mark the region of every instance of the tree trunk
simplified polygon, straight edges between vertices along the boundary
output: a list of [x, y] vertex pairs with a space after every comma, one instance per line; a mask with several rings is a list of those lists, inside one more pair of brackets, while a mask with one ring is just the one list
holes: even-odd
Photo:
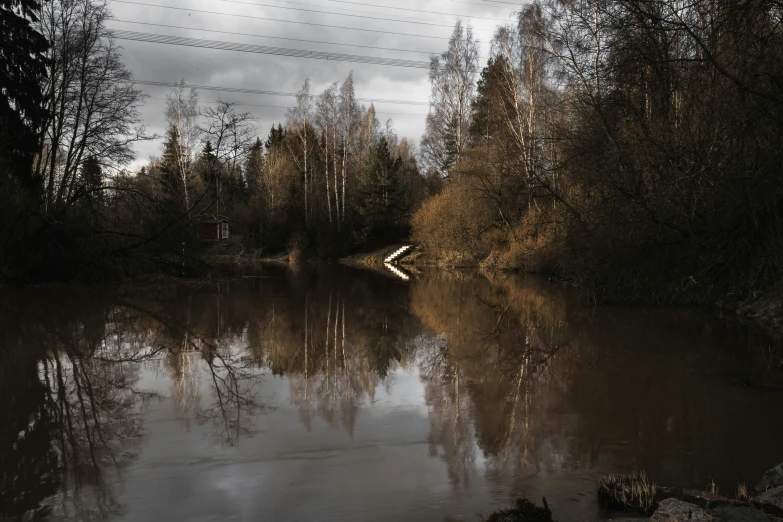
[[329, 174], [329, 127], [327, 122], [326, 128], [325, 143], [325, 169], [326, 195], [328, 215], [330, 230], [332, 227], [332, 217], [331, 202]]

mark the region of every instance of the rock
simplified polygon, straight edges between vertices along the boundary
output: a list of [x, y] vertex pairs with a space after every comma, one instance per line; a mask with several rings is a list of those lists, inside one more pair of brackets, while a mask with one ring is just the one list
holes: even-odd
[[765, 514], [757, 509], [747, 506], [743, 507], [724, 507], [713, 509], [708, 512], [713, 515], [715, 522], [770, 522], [770, 518]]
[[657, 509], [653, 514], [650, 520], [657, 522], [673, 522], [702, 521], [707, 522], [713, 520], [713, 517], [704, 510], [698, 506], [672, 498], [670, 498], [662, 501]]
[[547, 505], [544, 498], [544, 507], [540, 507], [525, 499], [517, 499], [516, 507], [508, 509], [502, 509], [491, 513], [485, 522], [552, 522], [552, 514]]
[[772, 488], [752, 498], [752, 501], [766, 511], [770, 511], [777, 515], [783, 515], [783, 485]]
[[775, 467], [765, 472], [760, 482], [755, 487], [756, 493], [763, 493], [769, 489], [773, 489], [780, 486], [783, 486], [783, 462]]
[[678, 498], [684, 502], [692, 504], [705, 509], [712, 507], [727, 507], [722, 505], [718, 506], [712, 505], [718, 502], [728, 500], [723, 497], [706, 492], [702, 492], [694, 490], [684, 490]]

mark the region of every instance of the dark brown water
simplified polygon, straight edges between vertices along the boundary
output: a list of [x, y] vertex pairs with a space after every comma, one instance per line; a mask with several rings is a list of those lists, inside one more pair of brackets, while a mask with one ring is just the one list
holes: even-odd
[[37, 516], [44, 520], [189, 521], [420, 521], [473, 520], [520, 497], [546, 498], [560, 522], [597, 519], [596, 479], [605, 473], [643, 467], [660, 484], [702, 488], [713, 479], [726, 493], [742, 481], [753, 485], [764, 470], [783, 460], [783, 374], [780, 351], [759, 334], [693, 310], [586, 307], [562, 288], [524, 277], [439, 274], [405, 281], [380, 274], [332, 268], [293, 273], [267, 268], [263, 277], [188, 287], [160, 284], [143, 288], [7, 291], [0, 299], [0, 519]]

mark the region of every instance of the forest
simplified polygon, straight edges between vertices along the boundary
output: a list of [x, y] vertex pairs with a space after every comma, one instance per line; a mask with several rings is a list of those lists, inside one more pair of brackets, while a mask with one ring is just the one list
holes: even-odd
[[425, 202], [412, 219], [412, 237], [431, 255], [447, 263], [560, 274], [591, 290], [602, 300], [712, 303], [748, 299], [780, 300], [783, 247], [783, 205], [781, 175], [783, 144], [783, 39], [781, 3], [772, 1], [546, 0], [522, 7], [516, 25], [497, 28], [488, 64], [479, 69], [476, 40], [470, 30], [456, 29], [446, 53], [431, 66], [432, 104], [420, 150], [424, 164], [444, 174], [445, 189]]
[[373, 106], [363, 106], [355, 98], [353, 73], [316, 95], [306, 79], [285, 119], [262, 136], [257, 119], [230, 100], [213, 105], [201, 104], [197, 90], [186, 88], [184, 79], [166, 95], [166, 131], [159, 157], [134, 168], [134, 144], [158, 138], [147, 131], [139, 113], [147, 97], [135, 84], [107, 22], [112, 18], [105, 2], [90, 0], [12, 0], [2, 2], [2, 27], [15, 37], [3, 41], [3, 112], [0, 195], [0, 281], [14, 282], [124, 278], [146, 273], [201, 274], [210, 270], [205, 255], [209, 250], [197, 237], [197, 223], [209, 216], [225, 216], [231, 221], [232, 241], [225, 246], [230, 253], [252, 256], [288, 255], [291, 260], [310, 259], [332, 260], [360, 249], [401, 239], [409, 233], [410, 214], [431, 191], [418, 168], [414, 146], [396, 135], [390, 120], [381, 125]]
[[548, 273], [574, 281], [604, 300], [714, 303], [752, 298], [780, 300], [783, 251], [783, 106], [783, 5], [773, 0], [542, 0], [520, 5], [515, 22], [496, 27], [487, 63], [480, 63], [478, 41], [469, 24], [457, 23], [444, 53], [430, 58], [431, 103], [419, 145], [397, 136], [391, 121], [380, 123], [374, 107], [357, 102], [353, 73], [315, 94], [306, 79], [285, 119], [266, 131], [234, 101], [207, 107], [184, 81], [167, 94], [166, 131], [159, 157], [132, 169], [134, 143], [151, 139], [138, 112], [144, 100], [105, 21], [112, 17], [105, 3], [88, 0], [2, 0], [2, 128], [0, 165], [0, 281], [11, 283], [74, 279], [114, 279], [152, 272], [191, 274], [210, 270], [193, 224], [208, 215], [226, 215], [232, 222], [231, 252], [261, 257], [285, 254], [291, 260], [328, 260], [406, 240], [416, 243], [428, 263]]

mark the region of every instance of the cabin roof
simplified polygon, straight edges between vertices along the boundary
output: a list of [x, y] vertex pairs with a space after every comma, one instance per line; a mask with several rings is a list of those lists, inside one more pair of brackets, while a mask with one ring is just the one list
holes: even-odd
[[220, 215], [203, 214], [193, 219], [194, 222], [199, 223], [226, 223], [231, 221], [226, 216]]

